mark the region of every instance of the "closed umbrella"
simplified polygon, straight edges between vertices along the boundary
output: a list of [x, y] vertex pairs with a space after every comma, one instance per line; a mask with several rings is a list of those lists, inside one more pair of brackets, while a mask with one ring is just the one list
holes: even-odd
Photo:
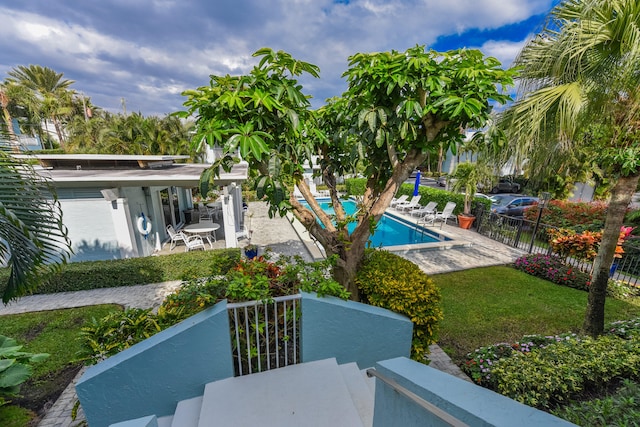
[[414, 189], [413, 195], [415, 196], [419, 195], [419, 189], [421, 178], [421, 174], [419, 170], [418, 170], [416, 175]]

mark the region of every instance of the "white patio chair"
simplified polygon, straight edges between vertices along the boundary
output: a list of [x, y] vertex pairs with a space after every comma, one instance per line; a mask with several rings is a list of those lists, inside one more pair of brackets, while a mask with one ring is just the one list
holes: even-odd
[[178, 233], [170, 223], [166, 228], [167, 231], [171, 240], [170, 249], [171, 252], [174, 249], [178, 242], [183, 241], [181, 242], [186, 243], [186, 237], [184, 233], [179, 232]]
[[400, 204], [396, 206], [396, 210], [403, 212], [405, 211], [409, 211], [417, 208], [420, 206], [419, 203], [421, 197], [422, 196], [418, 195], [417, 196], [413, 196], [411, 200], [409, 202], [405, 202]]
[[402, 195], [398, 198], [393, 198], [390, 204], [391, 209], [392, 208], [395, 208], [398, 204], [403, 203], [407, 201], [409, 196], [407, 195]]
[[184, 237], [186, 238], [185, 243], [185, 252], [197, 249], [207, 250], [205, 245], [202, 237], [198, 235], [192, 235], [194, 236]]
[[436, 221], [442, 222], [440, 228], [442, 228], [442, 224], [447, 222], [448, 219], [451, 218], [455, 219], [453, 212], [457, 204], [453, 202], [448, 202], [442, 212], [438, 212], [430, 215], [428, 214], [417, 222], [417, 224], [422, 223], [426, 225], [435, 225]]
[[426, 215], [435, 213], [437, 210], [437, 202], [430, 202], [422, 208], [415, 209], [411, 212], [411, 216], [423, 217]]

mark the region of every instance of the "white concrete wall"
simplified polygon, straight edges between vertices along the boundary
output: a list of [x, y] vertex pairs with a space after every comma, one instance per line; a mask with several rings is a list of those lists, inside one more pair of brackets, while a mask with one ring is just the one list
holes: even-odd
[[80, 261], [110, 259], [118, 259], [123, 257], [116, 235], [112, 214], [113, 207], [111, 202], [107, 202], [104, 198], [86, 198], [82, 199], [60, 199], [63, 215], [63, 222], [67, 229], [74, 253], [71, 257], [71, 261]]

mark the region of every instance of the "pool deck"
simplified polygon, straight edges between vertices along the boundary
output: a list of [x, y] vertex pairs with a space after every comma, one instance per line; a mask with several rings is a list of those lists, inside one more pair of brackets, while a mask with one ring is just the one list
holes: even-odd
[[[448, 224], [425, 227], [435, 232], [447, 237], [452, 240], [432, 243], [396, 246], [387, 249], [415, 263], [427, 274], [436, 274], [473, 268], [509, 264], [526, 252], [509, 247], [479, 234], [472, 230], [465, 230], [458, 227], [454, 220], [450, 220]], [[311, 259], [323, 259], [323, 252], [303, 226], [289, 214], [287, 218], [307, 251]], [[250, 211], [254, 212], [254, 220], [269, 222], [268, 229], [273, 230], [277, 228], [284, 232], [284, 228], [272, 226], [269, 218], [262, 211], [264, 207], [259, 204], [250, 204]], [[417, 218], [399, 212], [393, 209], [388, 209], [389, 213], [412, 223], [417, 223]], [[260, 245], [269, 246], [267, 238], [263, 240], [260, 234], [254, 233], [253, 243]]]

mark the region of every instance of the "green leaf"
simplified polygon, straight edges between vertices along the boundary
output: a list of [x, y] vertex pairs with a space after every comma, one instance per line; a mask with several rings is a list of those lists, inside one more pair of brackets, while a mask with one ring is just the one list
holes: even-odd
[[14, 364], [0, 374], [0, 388], [9, 388], [14, 387], [22, 383], [27, 380], [30, 376], [32, 372], [31, 367], [21, 364]]

